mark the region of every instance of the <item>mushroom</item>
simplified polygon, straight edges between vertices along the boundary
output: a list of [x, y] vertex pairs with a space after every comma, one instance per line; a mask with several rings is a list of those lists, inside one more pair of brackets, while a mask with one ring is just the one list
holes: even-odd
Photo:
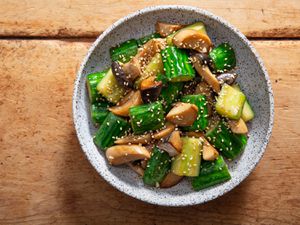
[[112, 71], [119, 85], [121, 85], [123, 87], [129, 88], [133, 88], [135, 78], [137, 77], [135, 76], [133, 76], [132, 73], [125, 73], [125, 72], [122, 67], [117, 61], [113, 61], [111, 65]]
[[155, 28], [157, 33], [159, 33], [162, 37], [166, 37], [171, 34], [180, 29], [183, 28], [183, 25], [176, 24], [172, 24], [160, 22], [157, 22]]
[[126, 136], [118, 139], [113, 143], [118, 144], [147, 144], [151, 142], [151, 138], [152, 139], [150, 134], [145, 134], [143, 135], [132, 135]]
[[238, 119], [240, 120], [229, 120], [228, 123], [229, 127], [230, 127], [232, 132], [235, 133], [240, 134], [244, 134], [248, 133], [248, 129], [246, 124], [242, 118]]
[[144, 175], [144, 169], [140, 166], [142, 165], [139, 165], [133, 162], [127, 163], [127, 165], [135, 172], [139, 175], [142, 176]]
[[124, 73], [130, 77], [134, 80], [139, 77], [140, 77], [140, 76], [142, 72], [141, 65], [139, 64], [139, 60], [135, 57], [130, 60], [130, 61], [123, 65], [123, 69]]
[[106, 159], [107, 157], [109, 163], [113, 165], [119, 165], [133, 161], [143, 159], [149, 159], [150, 157], [150, 153], [145, 147], [138, 145], [118, 145], [110, 147], [106, 151]]
[[191, 61], [192, 61], [194, 66], [196, 70], [204, 79], [212, 88], [214, 91], [218, 93], [220, 90], [220, 84], [218, 80], [214, 74], [212, 73], [207, 65], [203, 64], [203, 62], [200, 57], [199, 54], [193, 54], [191, 57]]
[[166, 117], [166, 120], [175, 124], [179, 126], [191, 126], [197, 118], [198, 114], [198, 110], [197, 106], [193, 104], [179, 102], [175, 104], [175, 105], [169, 112]]
[[221, 74], [217, 76], [217, 79], [221, 85], [225, 83], [229, 84], [230, 85], [234, 83], [238, 75], [235, 73], [223, 73], [225, 74]]
[[170, 136], [169, 135], [168, 142], [179, 152], [183, 151], [182, 150], [182, 144], [183, 146], [182, 141], [180, 135], [180, 131], [173, 131]]
[[168, 137], [175, 129], [175, 125], [171, 123], [167, 122], [165, 128], [164, 128], [161, 130], [153, 134], [152, 137], [153, 138], [157, 140], [161, 140], [160, 139]]
[[152, 102], [157, 100], [159, 96], [162, 89], [162, 83], [163, 82], [159, 81], [154, 80], [157, 78], [154, 76], [152, 76], [142, 81], [140, 86], [141, 94], [142, 99], [144, 103], [147, 103]]
[[184, 29], [182, 30], [177, 32], [174, 36], [172, 40], [173, 44], [180, 48], [194, 49], [195, 50], [199, 52], [207, 53], [209, 52], [211, 47], [212, 47], [212, 43], [208, 35], [199, 32], [191, 29]]
[[169, 172], [160, 184], [160, 187], [163, 188], [168, 188], [173, 186], [177, 184], [181, 181], [183, 177], [181, 176], [179, 176], [171, 172]]
[[123, 116], [129, 116], [129, 111], [130, 107], [135, 106], [142, 104], [142, 99], [140, 91], [131, 91], [115, 106], [109, 108], [110, 111], [116, 115]]
[[178, 155], [179, 153], [170, 143], [166, 142], [158, 144], [158, 146], [157, 147], [162, 150], [166, 151], [169, 155], [171, 157]]

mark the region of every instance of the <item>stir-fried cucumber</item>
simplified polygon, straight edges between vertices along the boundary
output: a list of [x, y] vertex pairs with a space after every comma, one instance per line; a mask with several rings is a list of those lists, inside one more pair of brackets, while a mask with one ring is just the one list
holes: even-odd
[[234, 51], [232, 47], [227, 43], [222, 43], [212, 50], [209, 54], [210, 57], [212, 62], [212, 65], [214, 72], [222, 73], [232, 69], [236, 66], [236, 59]]
[[87, 87], [90, 101], [91, 105], [92, 104], [96, 102], [100, 101], [102, 96], [101, 95], [98, 91], [97, 88], [98, 83], [101, 81], [106, 74], [107, 72], [107, 70], [105, 71], [94, 73], [87, 75], [86, 80]]
[[165, 106], [166, 111], [169, 111], [171, 107], [171, 104], [178, 98], [183, 87], [183, 83], [179, 82], [177, 83], [168, 83], [166, 87], [163, 87], [162, 91], [161, 92], [160, 97], [162, 101], [164, 106]]
[[195, 71], [193, 68], [186, 51], [173, 46], [169, 46], [161, 51], [161, 53], [163, 60], [164, 68], [167, 79], [171, 82], [180, 82], [192, 80], [195, 76]]
[[190, 103], [196, 105], [198, 108], [198, 115], [196, 120], [193, 125], [189, 127], [185, 127], [184, 129], [190, 131], [202, 131], [207, 127], [209, 122], [208, 117], [208, 103], [205, 95], [185, 95], [187, 96], [183, 96], [181, 99], [182, 102]]
[[100, 127], [96, 133], [94, 138], [94, 142], [101, 150], [105, 150], [108, 147], [112, 146], [115, 140], [125, 134], [125, 133], [130, 127], [128, 122], [124, 119], [118, 116], [117, 116], [110, 112], [105, 119]]
[[236, 158], [244, 149], [247, 143], [247, 136], [243, 134], [234, 134], [227, 125], [224, 121], [220, 121], [218, 124], [206, 133], [206, 136], [210, 143], [214, 145], [220, 152], [223, 156], [230, 160], [232, 160]]
[[147, 166], [144, 172], [143, 180], [145, 184], [153, 186], [158, 186], [159, 184], [164, 178], [170, 170], [171, 166], [171, 159], [168, 153], [156, 147], [155, 147], [147, 164]]
[[188, 29], [194, 30], [199, 32], [203, 34], [207, 34], [206, 32], [205, 25], [201, 22], [196, 22], [196, 23], [189, 25], [168, 36], [167, 36], [166, 40], [168, 45], [173, 45], [172, 40], [175, 35], [180, 31]]
[[182, 140], [183, 145], [182, 146], [182, 152], [177, 156], [176, 157], [172, 163], [172, 172], [177, 175], [180, 176], [187, 176], [191, 177], [198, 176], [199, 174], [200, 165], [201, 161], [201, 153], [203, 146], [203, 144], [200, 138], [188, 137], [183, 137]]
[[136, 40], [132, 39], [117, 45], [117, 46], [110, 49], [110, 54], [112, 61], [119, 61], [123, 63], [124, 63], [128, 62], [131, 58], [137, 54], [138, 50], [138, 44]]
[[238, 120], [241, 116], [243, 108], [246, 98], [244, 94], [240, 91], [239, 91], [227, 84], [224, 84], [219, 94], [215, 107], [217, 112], [221, 115], [226, 117], [230, 119]]
[[164, 115], [164, 111], [161, 102], [157, 101], [158, 102], [131, 107], [129, 113], [131, 121], [131, 125], [133, 130], [135, 134], [141, 134], [147, 131], [153, 131], [159, 129], [164, 126], [164, 120], [165, 122]]
[[109, 112], [108, 110], [109, 104], [106, 102], [99, 102], [91, 105], [91, 116], [92, 120], [95, 125], [100, 126], [102, 124]]
[[231, 179], [231, 177], [226, 164], [222, 156], [220, 156], [214, 161], [206, 161], [202, 162], [199, 176], [194, 178], [193, 177], [192, 185], [193, 189], [197, 191], [201, 190], [220, 183], [227, 181]]
[[148, 35], [141, 38], [137, 40], [137, 44], [139, 48], [140, 47], [146, 43], [150, 40], [155, 38], [159, 38], [161, 37], [160, 34], [156, 33], [155, 33]]
[[125, 89], [121, 86], [118, 83], [114, 75], [113, 74], [111, 69], [109, 69], [107, 73], [98, 84], [97, 87], [98, 92], [108, 100], [109, 102], [116, 103], [123, 97], [125, 93]]

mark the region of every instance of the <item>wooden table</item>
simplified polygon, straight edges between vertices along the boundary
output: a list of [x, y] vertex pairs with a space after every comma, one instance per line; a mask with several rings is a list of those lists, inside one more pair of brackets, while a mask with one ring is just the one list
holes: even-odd
[[[179, 224], [300, 224], [300, 78], [300, 0], [271, 0], [259, 1], [245, 0], [215, 1], [217, 0], [153, 1], [71, 0], [30, 0], [26, 1], [8, 0], [0, 0], [0, 7], [0, 173], [0, 224], [128, 224], [132, 225]], [[71, 102], [74, 78], [80, 64], [90, 45], [101, 32], [120, 17], [137, 10], [151, 5], [176, 3], [197, 6], [210, 11], [226, 19], [247, 35], [262, 57], [270, 74], [275, 97], [275, 123], [272, 136], [265, 155], [255, 170], [242, 184], [226, 195], [206, 204], [190, 207], [174, 208], [160, 207], [147, 204], [129, 197], [113, 188], [98, 175], [86, 159], [80, 148], [75, 133], [72, 120]]]

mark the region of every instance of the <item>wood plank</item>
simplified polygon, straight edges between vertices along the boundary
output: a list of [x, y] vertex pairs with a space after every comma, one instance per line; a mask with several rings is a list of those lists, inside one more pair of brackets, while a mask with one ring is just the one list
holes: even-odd
[[9, 36], [20, 37], [24, 36], [53, 37], [96, 37], [111, 24], [120, 18], [128, 14], [145, 7], [164, 4], [181, 5], [187, 5], [194, 6], [208, 10], [215, 14], [224, 18], [241, 30], [245, 34], [249, 37], [300, 37], [300, 7], [299, 0], [284, 0], [286, 1], [274, 0], [257, 1], [247, 0], [243, 1], [235, 0], [229, 0], [223, 3], [217, 0], [168, 0], [160, 1], [156, 0], [142, 1], [130, 0], [122, 1], [104, 0], [100, 1], [96, 0], [44, 0], [46, 1], [35, 0], [21, 1], [15, 0], [5, 1], [0, 1], [0, 36]]
[[97, 175], [81, 151], [74, 131], [71, 113], [71, 101], [74, 77], [79, 65], [89, 46], [90, 42], [41, 40], [0, 40], [0, 69], [1, 73], [0, 88], [0, 216], [0, 224], [129, 224], [133, 225], [144, 224], [261, 224], [297, 224], [300, 220], [300, 170], [299, 151], [300, 100], [299, 96], [300, 78], [300, 41], [282, 41], [278, 42], [260, 41], [252, 42], [262, 56], [270, 73], [275, 95], [275, 124], [271, 141], [263, 158], [253, 173], [237, 188], [224, 196], [205, 204], [191, 207], [171, 208], [150, 205], [126, 196], [113, 188]]

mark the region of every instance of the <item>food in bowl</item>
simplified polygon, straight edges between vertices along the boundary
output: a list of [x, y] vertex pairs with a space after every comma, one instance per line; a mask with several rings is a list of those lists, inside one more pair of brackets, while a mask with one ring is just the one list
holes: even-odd
[[111, 165], [115, 166], [126, 164], [142, 177], [144, 184], [152, 186], [166, 188], [176, 185], [185, 177], [192, 177], [192, 188], [197, 191], [227, 181], [231, 178], [225, 160], [232, 160], [238, 157], [246, 147], [248, 129], [246, 123], [254, 118], [254, 113], [245, 95], [236, 82], [237, 74], [233, 72], [236, 66], [236, 59], [234, 50], [228, 42], [215, 46], [206, 32], [205, 26], [202, 22], [186, 25], [156, 22], [156, 33], [137, 39], [132, 39], [111, 48], [110, 53], [112, 61], [111, 67], [103, 71], [89, 74], [86, 79], [91, 108], [91, 118], [94, 124], [100, 127], [94, 136], [94, 143], [101, 151], [105, 151], [106, 158]]

